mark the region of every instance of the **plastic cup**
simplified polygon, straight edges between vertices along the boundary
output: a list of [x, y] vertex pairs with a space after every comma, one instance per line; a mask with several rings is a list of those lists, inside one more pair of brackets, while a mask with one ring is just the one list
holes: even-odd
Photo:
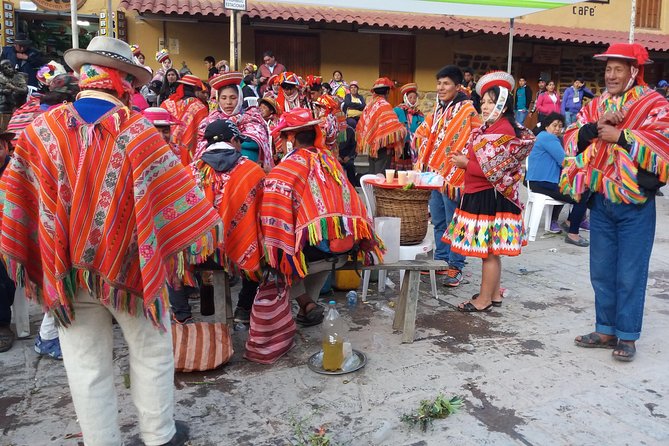
[[398, 176], [398, 184], [401, 185], [406, 185], [408, 182], [408, 172], [406, 171], [399, 171], [397, 172]]
[[416, 175], [418, 172], [412, 170], [407, 172], [407, 179], [408, 183], [414, 184], [416, 181]]
[[388, 183], [392, 183], [395, 175], [395, 169], [386, 169], [385, 172], [386, 178], [386, 182]]

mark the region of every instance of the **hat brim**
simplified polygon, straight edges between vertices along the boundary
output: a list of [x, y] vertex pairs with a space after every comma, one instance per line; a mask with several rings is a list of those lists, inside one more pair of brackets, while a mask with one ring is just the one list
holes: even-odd
[[[620, 54], [611, 54], [604, 53], [598, 54], [593, 56], [593, 59], [599, 61], [606, 61], [609, 59], [620, 59], [627, 60], [631, 62], [637, 62], [636, 57], [629, 56]], [[655, 61], [648, 59], [643, 65], [653, 64]]]
[[177, 125], [177, 122], [167, 121], [161, 120], [157, 120], [159, 121], [153, 121], [152, 124], [153, 126], [158, 127], [164, 127]]
[[128, 74], [132, 75], [134, 79], [133, 86], [141, 86], [147, 84], [151, 79], [152, 75], [143, 67], [139, 65], [110, 57], [96, 52], [83, 49], [69, 49], [64, 54], [65, 62], [77, 73], [84, 64], [90, 64], [117, 69]]
[[284, 132], [293, 131], [295, 130], [304, 129], [318, 125], [321, 122], [318, 120], [313, 120], [298, 126], [286, 127], [280, 130], [280, 132]]
[[268, 107], [272, 109], [275, 114], [279, 112], [278, 111], [275, 104], [265, 98], [262, 98], [258, 100], [258, 105], [263, 104], [267, 105]]
[[0, 133], [0, 139], [9, 140], [11, 141], [12, 140], [16, 137], [16, 134], [15, 133], [6, 131], [7, 132], [4, 132]]
[[30, 40], [15, 40], [14, 43], [22, 46], [28, 46], [32, 45], [33, 42]]

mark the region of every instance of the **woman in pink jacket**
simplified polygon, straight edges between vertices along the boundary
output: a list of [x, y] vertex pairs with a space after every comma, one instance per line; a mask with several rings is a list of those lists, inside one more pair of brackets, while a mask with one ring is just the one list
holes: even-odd
[[561, 113], [561, 102], [559, 94], [556, 90], [555, 81], [550, 81], [546, 86], [546, 91], [538, 96], [536, 104], [536, 109], [538, 113], [539, 122], [543, 122], [544, 118], [551, 113]]

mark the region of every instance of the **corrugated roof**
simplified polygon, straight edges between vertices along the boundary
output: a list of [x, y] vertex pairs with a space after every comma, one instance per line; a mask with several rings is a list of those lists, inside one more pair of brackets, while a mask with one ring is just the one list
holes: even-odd
[[[252, 19], [291, 20], [306, 22], [345, 23], [372, 26], [390, 27], [396, 29], [442, 30], [447, 31], [476, 32], [503, 35], [509, 35], [509, 24], [505, 21], [484, 20], [445, 15], [421, 14], [421, 15], [369, 10], [329, 7], [320, 7], [256, 1], [247, 1], [248, 10], [243, 14]], [[615, 41], [627, 41], [628, 37], [626, 32], [528, 24], [516, 21], [514, 33], [518, 37], [539, 38], [590, 44], [605, 44]], [[120, 6], [128, 10], [135, 10], [141, 13], [157, 13], [196, 16], [228, 16], [228, 11], [224, 9], [222, 1], [198, 0], [122, 0]], [[669, 50], [669, 35], [637, 32], [635, 36], [636, 41], [651, 50], [660, 51]]]

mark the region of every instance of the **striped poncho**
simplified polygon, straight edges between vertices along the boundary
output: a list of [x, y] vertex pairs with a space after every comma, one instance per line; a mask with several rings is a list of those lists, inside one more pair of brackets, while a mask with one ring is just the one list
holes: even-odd
[[183, 270], [184, 262], [199, 263], [214, 251], [217, 234], [212, 232], [220, 220], [190, 175], [149, 122], [138, 114], [118, 104], [92, 124], [84, 121], [72, 104], [65, 104], [39, 116], [21, 135], [13, 158], [2, 178], [3, 203], [0, 249], [6, 261], [10, 277], [21, 286], [25, 286], [27, 296], [38, 300], [66, 326], [74, 319], [73, 299], [78, 289], [88, 289], [105, 305], [136, 315], [143, 314], [158, 327], [168, 306], [165, 284], [168, 279], [175, 281], [179, 269]]
[[197, 148], [198, 134], [198, 128], [201, 122], [207, 118], [209, 112], [207, 107], [198, 98], [191, 97], [174, 100], [169, 98], [160, 105], [165, 109], [177, 120], [178, 124], [173, 127], [170, 142], [172, 146], [180, 153], [181, 161], [184, 166], [188, 166], [195, 157], [195, 153]]
[[265, 173], [257, 163], [242, 156], [228, 172], [217, 171], [201, 158], [193, 162], [192, 167], [196, 182], [222, 219], [224, 227], [223, 243], [213, 259], [231, 273], [236, 269], [243, 271], [251, 278], [259, 280], [261, 276], [261, 270], [264, 253], [262, 246], [262, 233], [260, 225], [260, 204], [262, 200]]
[[360, 245], [359, 259], [368, 265], [373, 262], [372, 252], [382, 257], [381, 241], [374, 235], [372, 222], [356, 190], [348, 181], [339, 162], [326, 149], [302, 148], [292, 152], [266, 176], [261, 213], [261, 220], [267, 260], [270, 266], [279, 269], [289, 284], [295, 276], [303, 277], [308, 274], [308, 266], [302, 249], [307, 245], [315, 246], [325, 240], [341, 239], [351, 234]]
[[357, 153], [361, 154], [368, 155], [372, 158], [377, 158], [379, 149], [388, 148], [394, 150], [396, 159], [401, 155], [407, 133], [407, 129], [399, 120], [392, 107], [383, 96], [375, 94], [364, 110], [356, 127], [356, 131]]
[[[559, 185], [562, 192], [570, 195], [577, 200], [587, 190], [603, 194], [607, 199], [615, 203], [638, 204], [643, 203], [648, 199], [639, 186], [637, 176], [639, 167], [658, 176], [659, 180], [666, 183], [669, 178], [669, 105], [666, 99], [656, 92], [644, 86], [637, 86], [630, 89], [620, 97], [613, 97], [606, 93], [587, 104], [578, 115], [577, 122], [568, 129], [565, 135], [565, 146], [568, 154], [573, 156], [565, 159]], [[606, 113], [613, 111], [622, 111], [625, 119], [616, 127], [623, 130], [625, 138], [630, 145], [629, 151], [615, 144], [611, 144], [596, 138], [582, 153], [578, 154], [578, 134], [581, 127], [586, 124], [596, 122]]]
[[482, 122], [471, 102], [464, 94], [458, 94], [454, 102], [445, 107], [437, 104], [433, 113], [428, 114], [425, 120], [416, 130], [413, 143], [418, 155], [417, 169], [428, 170], [438, 173], [445, 178], [445, 192], [449, 197], [454, 198], [456, 189], [463, 186], [464, 178], [464, 170], [456, 167], [449, 159], [449, 153], [461, 152], [466, 155], [468, 151], [468, 144], [473, 130], [481, 127]]

